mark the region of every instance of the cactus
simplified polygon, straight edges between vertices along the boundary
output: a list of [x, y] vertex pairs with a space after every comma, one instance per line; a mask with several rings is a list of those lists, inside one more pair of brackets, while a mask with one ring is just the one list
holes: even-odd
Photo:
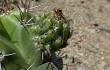
[[[0, 51], [3, 51], [5, 55], [6, 54], [16, 53], [15, 55], [4, 57], [2, 61], [0, 61], [4, 66], [6, 66], [7, 70], [22, 70], [20, 69], [27, 70], [52, 70], [52, 65], [55, 69], [60, 70], [62, 69], [57, 67], [60, 66], [54, 62], [58, 62], [59, 58], [58, 59], [55, 53], [55, 52], [62, 48], [66, 46], [67, 42], [67, 41], [71, 35], [70, 26], [69, 28], [69, 23], [65, 17], [64, 16], [62, 12], [62, 10], [58, 9], [54, 9], [54, 11], [52, 12], [39, 17], [36, 20], [36, 17], [32, 15], [29, 11], [25, 11], [28, 9], [26, 8], [23, 10], [19, 8], [19, 12], [18, 10], [12, 10], [11, 12], [7, 13], [3, 14], [5, 15], [0, 15]], [[35, 53], [34, 49], [35, 47], [37, 48]], [[4, 67], [3, 68], [2, 66], [3, 70], [6, 68]], [[15, 1], [17, 0], [13, 0], [11, 1]]]
[[[59, 59], [61, 59], [57, 56], [55, 52], [61, 49], [62, 48], [63, 48], [67, 45], [67, 41], [70, 37], [71, 36], [71, 32], [68, 20], [65, 18], [62, 12], [62, 10], [58, 9], [55, 8], [53, 12], [45, 14], [39, 17], [38, 16], [37, 22], [30, 27], [30, 31], [33, 35], [32, 40], [33, 40], [35, 45], [37, 48], [38, 49], [39, 47], [42, 53], [42, 57], [43, 55], [42, 60], [43, 60], [42, 64], [46, 63], [51, 62], [50, 65], [54, 67], [54, 68], [58, 70], [62, 70], [62, 64], [61, 66], [62, 62], [60, 61], [59, 63]], [[60, 65], [60, 69], [59, 67]]]
[[32, 31], [34, 36], [33, 39], [34, 43], [35, 41], [36, 46], [39, 46], [41, 48], [48, 49], [52, 51], [56, 51], [59, 50], [59, 49], [64, 47], [64, 44], [66, 44], [68, 39], [71, 35], [69, 24], [65, 17], [63, 15], [62, 11], [60, 9], [56, 9], [55, 11], [54, 9], [54, 12], [47, 14], [44, 15], [38, 18], [37, 23], [31, 27], [31, 30], [34, 30]]

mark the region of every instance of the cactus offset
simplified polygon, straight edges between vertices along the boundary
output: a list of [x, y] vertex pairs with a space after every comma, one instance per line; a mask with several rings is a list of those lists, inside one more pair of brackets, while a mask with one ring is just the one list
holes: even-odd
[[36, 24], [37, 25], [32, 26], [31, 29], [32, 29], [35, 36], [34, 35], [33, 39], [35, 42], [35, 44], [41, 48], [40, 46], [42, 45], [44, 48], [47, 48], [51, 50], [52, 51], [56, 51], [60, 49], [61, 48], [63, 48], [65, 43], [67, 43], [68, 38], [72, 35], [71, 34], [69, 24], [65, 17], [64, 16], [62, 12], [62, 10], [58, 9], [54, 9], [54, 12], [44, 15], [40, 17], [39, 18]]

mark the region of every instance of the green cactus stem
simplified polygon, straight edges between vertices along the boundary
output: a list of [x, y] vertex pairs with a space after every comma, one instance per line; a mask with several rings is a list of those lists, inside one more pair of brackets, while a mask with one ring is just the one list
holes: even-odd
[[37, 45], [35, 46], [38, 46], [42, 44], [45, 48], [48, 44], [49, 45], [49, 49], [52, 51], [56, 51], [60, 49], [61, 47], [62, 49], [64, 45], [62, 45], [68, 42], [66, 41], [70, 38], [71, 34], [70, 26], [69, 25], [68, 20], [66, 20], [66, 19], [63, 15], [62, 11], [60, 9], [56, 9], [56, 11], [54, 8], [54, 12], [47, 14], [42, 15], [44, 16], [39, 17], [39, 19], [38, 19], [36, 24], [31, 27], [32, 32], [34, 36], [33, 39], [36, 44], [37, 41]]

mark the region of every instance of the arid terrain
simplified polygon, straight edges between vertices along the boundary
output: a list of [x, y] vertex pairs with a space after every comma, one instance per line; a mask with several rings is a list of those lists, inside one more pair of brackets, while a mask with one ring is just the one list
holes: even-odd
[[[65, 58], [64, 59], [64, 64], [68, 64], [68, 70], [110, 70], [110, 0], [40, 0], [36, 2], [33, 1], [31, 5], [32, 6], [31, 11], [36, 16], [45, 12], [52, 11], [53, 8], [56, 7], [57, 7], [63, 10], [64, 13], [70, 21], [71, 28], [73, 29], [73, 33], [71, 38], [68, 41], [68, 46], [61, 51], [65, 53], [63, 54], [68, 56]], [[66, 66], [64, 66], [64, 70], [65, 70]]]

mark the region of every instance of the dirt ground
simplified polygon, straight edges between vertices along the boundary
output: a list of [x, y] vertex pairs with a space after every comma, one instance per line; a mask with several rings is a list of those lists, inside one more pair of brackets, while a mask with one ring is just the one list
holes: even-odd
[[[64, 64], [68, 64], [68, 70], [110, 70], [110, 0], [40, 0], [36, 2], [33, 1], [31, 10], [36, 16], [45, 12], [51, 11], [54, 7], [58, 7], [62, 9], [65, 15], [68, 17], [70, 21], [71, 27], [73, 29], [73, 33], [72, 37], [68, 40], [68, 46], [61, 51], [66, 53], [63, 54], [67, 55], [67, 58], [64, 58]], [[66, 66], [64, 66], [64, 70], [65, 70]]]

